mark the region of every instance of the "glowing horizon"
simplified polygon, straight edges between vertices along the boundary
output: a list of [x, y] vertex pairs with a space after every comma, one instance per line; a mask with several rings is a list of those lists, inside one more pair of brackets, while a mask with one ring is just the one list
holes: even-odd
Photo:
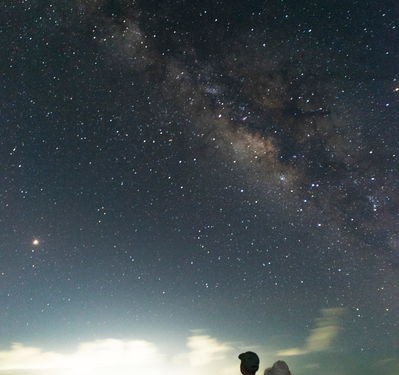
[[[184, 343], [171, 345], [166, 342], [159, 343], [141, 338], [124, 339], [111, 337], [79, 342], [73, 350], [66, 351], [48, 350], [35, 346], [22, 343], [14, 343], [7, 349], [0, 350], [0, 374], [6, 374], [17, 371], [22, 374], [59, 375], [88, 375], [92, 374], [105, 375], [126, 375], [134, 373], [144, 373], [148, 375], [200, 375], [213, 372], [223, 375], [238, 373], [239, 363], [237, 357], [240, 352], [250, 350], [257, 352], [261, 359], [259, 374], [275, 360], [284, 358], [291, 366], [292, 373], [296, 374], [317, 372], [323, 365], [323, 360], [316, 362], [314, 355], [325, 353], [331, 356], [337, 356], [337, 347], [336, 340], [338, 336], [344, 333], [340, 321], [345, 313], [345, 309], [339, 308], [321, 309], [319, 317], [315, 319], [314, 326], [309, 332], [304, 342], [303, 346], [295, 348], [280, 348], [262, 345], [252, 345], [248, 342], [229, 342], [221, 340], [204, 331], [194, 329], [185, 339]], [[386, 373], [394, 375], [399, 366], [399, 362], [393, 358], [386, 358], [375, 363], [375, 367], [385, 367]], [[294, 357], [303, 359], [299, 363]]]

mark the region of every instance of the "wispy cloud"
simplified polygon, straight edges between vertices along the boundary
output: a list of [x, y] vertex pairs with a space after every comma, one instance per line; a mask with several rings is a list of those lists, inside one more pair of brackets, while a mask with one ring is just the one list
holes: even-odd
[[227, 344], [219, 342], [214, 338], [204, 335], [196, 336], [192, 336], [188, 338], [187, 346], [190, 350], [189, 354], [190, 364], [193, 366], [203, 366], [216, 361], [223, 360], [226, 356], [226, 354], [232, 350], [231, 346]]
[[345, 312], [345, 308], [329, 308], [321, 310], [321, 317], [316, 319], [316, 326], [311, 330], [310, 334], [307, 338], [305, 344], [301, 347], [294, 347], [278, 351], [276, 355], [283, 356], [295, 356], [324, 351], [331, 349], [334, 340], [342, 329], [341, 320]]
[[40, 374], [57, 375], [75, 374], [84, 375], [92, 374], [103, 375], [111, 373], [121, 375], [136, 373], [145, 373], [149, 375], [167, 374], [186, 374], [199, 375], [212, 370], [222, 374], [230, 370], [233, 365], [232, 360], [234, 360], [234, 367], [238, 367], [235, 356], [229, 353], [235, 349], [227, 343], [223, 343], [212, 337], [204, 334], [193, 334], [187, 338], [185, 351], [169, 356], [165, 353], [154, 343], [143, 340], [133, 340], [107, 339], [81, 343], [74, 352], [68, 354], [56, 352], [45, 351], [40, 348], [16, 343], [12, 345], [10, 349], [0, 352], [0, 374], [12, 371], [18, 371], [18, 374], [36, 374], [39, 369]]

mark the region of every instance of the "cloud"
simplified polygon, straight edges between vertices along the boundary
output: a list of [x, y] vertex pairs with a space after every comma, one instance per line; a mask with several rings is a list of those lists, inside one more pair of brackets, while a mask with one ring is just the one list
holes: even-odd
[[63, 360], [63, 356], [57, 353], [51, 352], [44, 352], [39, 348], [26, 346], [19, 343], [14, 343], [8, 351], [0, 351], [0, 371], [13, 370], [23, 370], [28, 366], [28, 370], [45, 369], [59, 366]]
[[69, 354], [46, 351], [37, 347], [28, 346], [20, 343], [13, 344], [10, 349], [0, 352], [0, 374], [12, 371], [21, 374], [31, 375], [40, 370], [40, 374], [57, 375], [64, 375], [72, 373], [76, 375], [96, 374], [103, 375], [114, 373], [121, 375], [136, 373], [145, 373], [149, 375], [164, 374], [182, 374], [198, 375], [212, 370], [222, 374], [227, 373], [233, 366], [237, 368], [237, 363], [231, 363], [237, 358], [233, 355], [228, 355], [234, 348], [228, 344], [220, 342], [213, 337], [203, 334], [193, 334], [187, 338], [185, 351], [168, 356], [154, 343], [144, 340], [124, 340], [111, 338], [80, 343], [75, 351]]
[[308, 354], [318, 352], [327, 351], [331, 349], [334, 340], [342, 329], [341, 322], [342, 317], [345, 312], [345, 308], [329, 308], [321, 310], [322, 315], [316, 321], [316, 327], [312, 329], [303, 347], [294, 347], [278, 351], [276, 355], [283, 356], [295, 356]]
[[190, 350], [189, 357], [191, 365], [195, 367], [199, 366], [203, 366], [215, 361], [218, 361], [224, 359], [227, 353], [232, 350], [232, 347], [227, 344], [221, 343], [215, 339], [209, 336], [203, 335], [198, 336], [192, 336], [188, 338], [187, 346]]

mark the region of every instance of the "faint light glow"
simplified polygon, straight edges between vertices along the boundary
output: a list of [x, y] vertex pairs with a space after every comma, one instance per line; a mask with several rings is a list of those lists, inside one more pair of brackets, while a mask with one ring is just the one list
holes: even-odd
[[148, 375], [201, 375], [205, 373], [215, 372], [221, 375], [231, 374], [233, 368], [237, 368], [236, 356], [231, 353], [239, 350], [210, 336], [196, 333], [188, 337], [185, 346], [180, 350], [167, 354], [161, 350], [160, 346], [152, 342], [144, 340], [124, 340], [111, 338], [80, 343], [75, 351], [70, 353], [63, 353], [52, 351], [46, 351], [38, 347], [29, 346], [19, 343], [12, 344], [11, 349], [0, 351], [0, 373], [7, 372], [39, 373], [45, 375], [110, 375], [129, 375], [142, 373]]
[[39, 246], [40, 244], [40, 243], [39, 239], [35, 238], [32, 240], [32, 245], [35, 246]]

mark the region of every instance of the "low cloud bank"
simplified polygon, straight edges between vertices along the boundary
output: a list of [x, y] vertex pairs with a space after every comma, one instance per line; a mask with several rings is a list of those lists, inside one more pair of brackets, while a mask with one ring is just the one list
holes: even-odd
[[[143, 373], [150, 375], [159, 375], [186, 374], [195, 375], [203, 374], [211, 370], [221, 374], [226, 374], [230, 371], [233, 364], [229, 362], [236, 357], [231, 354], [233, 347], [226, 343], [222, 343], [208, 335], [196, 334], [187, 338], [186, 351], [170, 357], [163, 353], [156, 344], [143, 340], [131, 340], [105, 339], [81, 343], [74, 352], [69, 354], [45, 351], [39, 348], [17, 343], [13, 344], [10, 349], [0, 352], [0, 373], [18, 372], [18, 374], [27, 374], [64, 375], [68, 374], [81, 375], [95, 374], [100, 375], [107, 375], [111, 373], [119, 375]], [[237, 367], [236, 360], [233, 367]]]

